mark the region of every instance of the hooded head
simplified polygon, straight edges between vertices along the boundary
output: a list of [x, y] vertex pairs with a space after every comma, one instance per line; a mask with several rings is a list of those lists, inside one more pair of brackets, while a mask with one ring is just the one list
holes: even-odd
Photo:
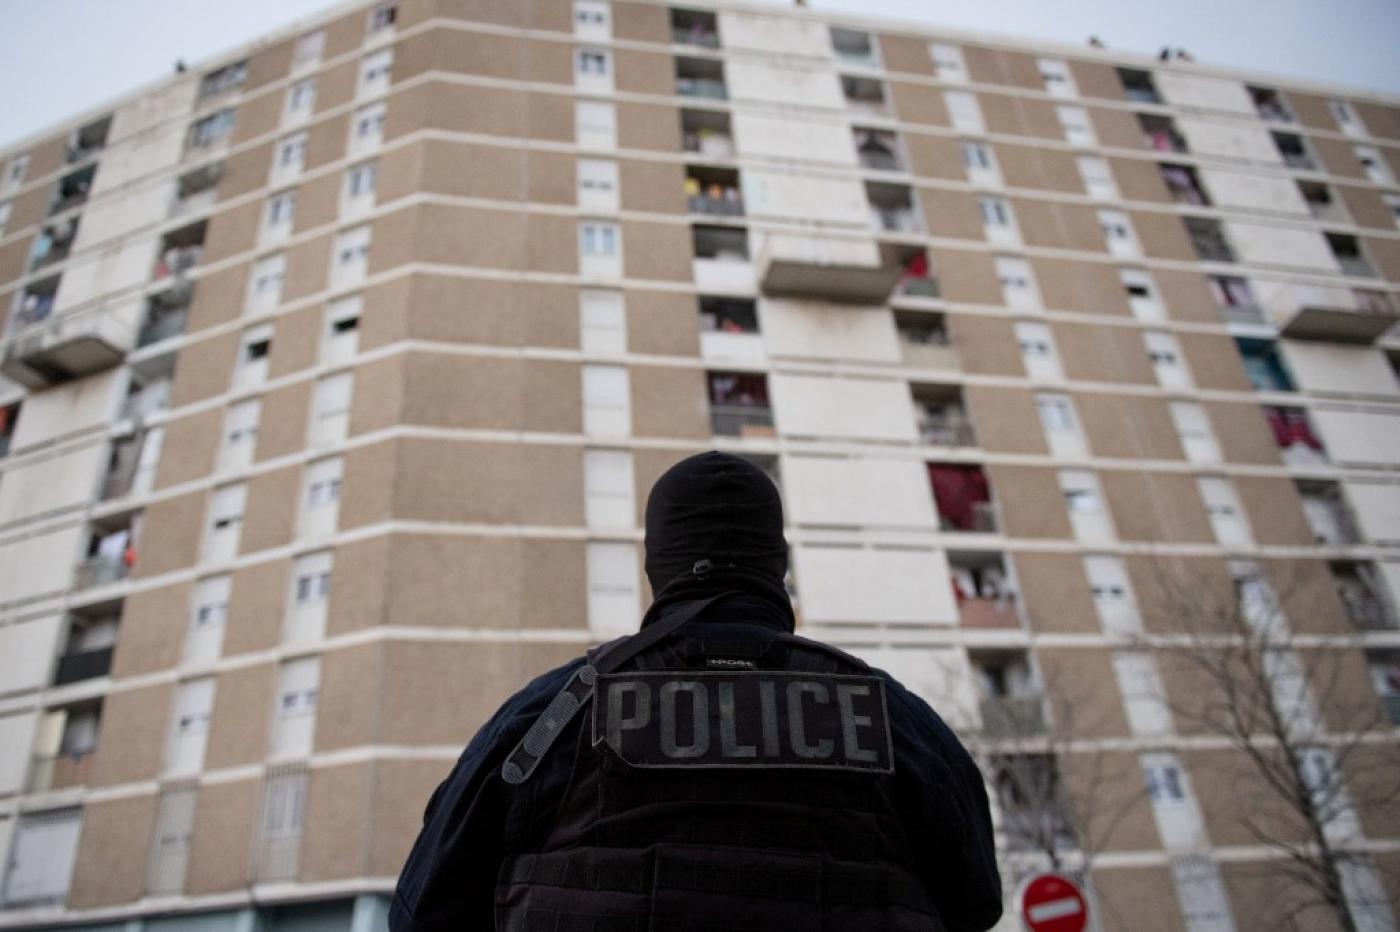
[[762, 470], [741, 457], [713, 451], [683, 459], [660, 477], [651, 490], [646, 509], [645, 569], [653, 591], [658, 597], [670, 585], [682, 579], [693, 579], [696, 563], [707, 560], [718, 570], [730, 571], [771, 584], [781, 591], [788, 564], [782, 506], [778, 489]]

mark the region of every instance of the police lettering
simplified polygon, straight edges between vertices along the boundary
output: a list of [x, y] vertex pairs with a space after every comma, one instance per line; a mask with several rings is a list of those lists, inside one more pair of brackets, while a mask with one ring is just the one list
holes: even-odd
[[605, 744], [625, 762], [638, 767], [790, 767], [892, 772], [893, 764], [883, 684], [877, 677], [759, 671], [711, 672], [620, 673], [599, 677], [594, 708], [593, 741]]

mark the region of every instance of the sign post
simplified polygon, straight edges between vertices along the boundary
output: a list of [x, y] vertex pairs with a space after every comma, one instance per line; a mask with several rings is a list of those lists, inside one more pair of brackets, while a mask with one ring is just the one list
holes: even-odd
[[1088, 922], [1087, 898], [1077, 884], [1069, 878], [1055, 873], [1043, 873], [1034, 876], [1022, 885], [1018, 895], [1018, 913], [1029, 932], [1083, 932]]

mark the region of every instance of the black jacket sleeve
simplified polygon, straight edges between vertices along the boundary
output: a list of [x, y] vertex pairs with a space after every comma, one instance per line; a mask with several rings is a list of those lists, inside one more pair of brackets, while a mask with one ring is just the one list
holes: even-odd
[[508, 853], [507, 823], [513, 803], [513, 790], [499, 776], [506, 757], [582, 662], [582, 658], [539, 677], [509, 699], [472, 739], [447, 779], [438, 787], [427, 804], [423, 827], [402, 870], [390, 909], [389, 926], [395, 932], [437, 932], [441, 930], [492, 929], [494, 890], [500, 865]]
[[916, 847], [914, 855], [922, 876], [950, 932], [981, 932], [994, 926], [1002, 914], [1002, 887], [997, 865], [993, 830], [984, 779], [974, 760], [950, 728], [925, 702], [886, 674], [890, 704], [889, 712], [896, 757], [896, 776], [901, 808], [910, 824], [909, 839]]

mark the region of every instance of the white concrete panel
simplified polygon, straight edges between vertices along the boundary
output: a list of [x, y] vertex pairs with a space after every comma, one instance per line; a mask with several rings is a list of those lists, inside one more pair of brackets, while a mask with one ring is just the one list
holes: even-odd
[[1341, 463], [1400, 465], [1400, 416], [1380, 413], [1315, 409], [1312, 414], [1328, 455], [1334, 462]]
[[1301, 389], [1306, 391], [1391, 396], [1400, 396], [1400, 385], [1381, 351], [1370, 346], [1358, 346], [1332, 343], [1283, 340], [1280, 344], [1285, 362]]
[[916, 438], [915, 417], [907, 383], [899, 381], [774, 374], [770, 379], [776, 426], [783, 435], [913, 442]]
[[1258, 302], [1272, 322], [1279, 326], [1285, 325], [1302, 307], [1347, 308], [1356, 308], [1358, 302], [1350, 288], [1281, 281], [1250, 276], [1250, 288]]
[[[0, 748], [6, 749], [0, 756], [0, 795], [19, 791], [24, 785], [32, 753], [34, 731], [37, 719], [37, 712], [28, 712], [0, 717]], [[4, 827], [10, 826], [7, 820]]]
[[1314, 230], [1246, 223], [1226, 220], [1224, 224], [1226, 235], [1235, 250], [1239, 261], [1331, 272], [1337, 272], [1338, 266], [1322, 235]]
[[[73, 249], [75, 255], [80, 255], [91, 248], [145, 227], [159, 224], [168, 214], [175, 186], [174, 179], [159, 184], [97, 201], [83, 211]], [[148, 276], [151, 270], [149, 266], [144, 270]]]
[[897, 461], [888, 460], [787, 457], [782, 464], [785, 497], [793, 522], [801, 524], [830, 525], [856, 525], [933, 528], [936, 524], [931, 490], [925, 465], [917, 460]]
[[81, 556], [84, 539], [82, 526], [73, 526], [25, 538], [0, 543], [0, 602], [16, 602], [39, 596], [53, 595], [70, 588], [75, 567]]
[[183, 126], [183, 118], [191, 111], [198, 84], [198, 77], [192, 73], [188, 78], [145, 94], [121, 107], [115, 112], [109, 135], [109, 144], [157, 129], [164, 121], [175, 120]]
[[1281, 158], [1267, 130], [1261, 125], [1249, 125], [1237, 120], [1228, 122], [1202, 118], [1182, 117], [1177, 120], [1177, 125], [1187, 139], [1192, 154], [1224, 156], [1281, 165]]
[[942, 551], [803, 546], [794, 550], [795, 566], [804, 622], [865, 622], [957, 624], [958, 616], [951, 589], [947, 561]]
[[890, 647], [875, 648], [853, 645], [844, 648], [874, 667], [888, 673], [915, 695], [927, 702], [952, 728], [974, 730], [980, 726], [979, 703], [973, 674], [965, 652], [958, 648]]
[[1285, 212], [1310, 217], [1309, 209], [1292, 178], [1282, 176], [1254, 174], [1203, 167], [1199, 171], [1204, 184], [1216, 206]]
[[818, 21], [799, 19], [789, 16], [727, 10], [721, 10], [718, 15], [719, 31], [723, 47], [727, 51], [742, 49], [782, 54], [828, 57], [832, 54], [828, 25]]
[[114, 292], [141, 285], [149, 281], [156, 258], [157, 240], [154, 235], [130, 240], [101, 249], [75, 260], [62, 277], [55, 301], [55, 311], [59, 312]]
[[56, 437], [103, 425], [113, 419], [121, 400], [121, 392], [126, 383], [125, 374], [120, 368], [27, 395], [20, 411], [11, 448], [12, 453]]
[[783, 104], [836, 109], [844, 109], [845, 101], [837, 76], [833, 70], [783, 66], [755, 60], [741, 61], [730, 59], [726, 64], [726, 79], [729, 97], [737, 101], [760, 101]]
[[[109, 144], [102, 153], [100, 167], [94, 178], [92, 192], [93, 198], [99, 198], [116, 189], [170, 168], [178, 163], [183, 153], [187, 126], [182, 122], [157, 129], [136, 137]], [[144, 188], [143, 197], [157, 197], [157, 190], [164, 191], [169, 189]]]
[[103, 439], [77, 450], [68, 450], [61, 454], [28, 461], [23, 466], [7, 469], [0, 483], [0, 526], [65, 508], [82, 505], [91, 500], [108, 459], [108, 445]]
[[857, 162], [850, 125], [844, 120], [784, 116], [776, 114], [739, 111], [732, 114], [732, 124], [738, 152], [745, 157], [764, 157], [777, 159], [828, 162], [845, 166], [854, 166]]
[[1376, 483], [1345, 482], [1346, 496], [1356, 517], [1365, 538], [1372, 543], [1400, 541], [1400, 485]]
[[795, 219], [805, 223], [838, 223], [864, 229], [869, 226], [870, 211], [862, 185], [854, 179], [827, 178], [798, 174], [748, 170], [743, 173], [742, 180], [745, 213], [750, 217]]
[[1255, 107], [1243, 84], [1239, 81], [1165, 71], [1156, 71], [1152, 77], [1159, 92], [1168, 103], [1178, 106], [1208, 108], [1255, 116]]
[[[62, 618], [59, 614], [17, 622], [0, 627], [0, 692], [5, 694], [38, 689], [47, 685], [56, 653]], [[0, 738], [0, 748], [8, 749], [14, 747]], [[0, 762], [6, 756], [0, 752]]]
[[760, 328], [770, 356], [833, 358], [854, 361], [898, 362], [902, 355], [891, 312], [884, 306], [860, 306], [790, 300], [764, 299], [759, 301]]

